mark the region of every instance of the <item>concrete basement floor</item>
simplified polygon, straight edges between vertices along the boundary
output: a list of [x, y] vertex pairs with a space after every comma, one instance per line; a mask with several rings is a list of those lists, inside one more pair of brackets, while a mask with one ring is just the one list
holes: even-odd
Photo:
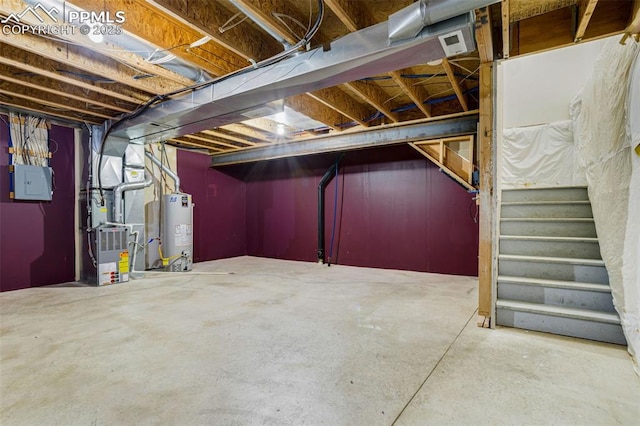
[[192, 274], [147, 274], [146, 279], [103, 288], [85, 287], [72, 284], [1, 293], [0, 387], [1, 425], [108, 425], [119, 424], [232, 425], [321, 425], [526, 424], [636, 424], [640, 418], [640, 380], [634, 373], [630, 359], [622, 347], [505, 328], [490, 330], [476, 328], [477, 282], [475, 278], [337, 266], [329, 268], [310, 263], [244, 257], [197, 264]]

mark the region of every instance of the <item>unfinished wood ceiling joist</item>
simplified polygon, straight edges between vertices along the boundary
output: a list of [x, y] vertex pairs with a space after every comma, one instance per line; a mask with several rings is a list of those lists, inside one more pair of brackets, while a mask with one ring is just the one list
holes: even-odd
[[[139, 52], [115, 44], [112, 37], [99, 44], [78, 33], [58, 36], [27, 33], [0, 34], [0, 103], [3, 107], [72, 121], [97, 124], [132, 111], [152, 98], [191, 85], [196, 78], [223, 76], [281, 52], [284, 47], [257, 24], [246, 18], [230, 0], [112, 0], [67, 1], [88, 11], [113, 13], [121, 9], [127, 16], [120, 29], [149, 45], [147, 52]], [[277, 135], [277, 123], [266, 118], [246, 124], [237, 123], [210, 129], [192, 137], [176, 138], [172, 143], [204, 149], [213, 154], [258, 147], [262, 144], [287, 143], [323, 133], [338, 133], [350, 128], [375, 129], [381, 125], [462, 112], [478, 107], [478, 86], [477, 67], [494, 59], [494, 47], [506, 57], [529, 53], [621, 32], [629, 23], [632, 1], [558, 0], [504, 0], [477, 13], [476, 36], [480, 50], [461, 58], [451, 58], [440, 66], [421, 64], [333, 87], [311, 90], [307, 93], [286, 98], [285, 105], [324, 125], [315, 129], [288, 127], [292, 132], [284, 137]], [[310, 47], [329, 47], [336, 38], [384, 21], [392, 14], [411, 4], [413, 0], [362, 1], [326, 0], [323, 22]], [[317, 15], [317, 3], [292, 0], [237, 0], [288, 44], [295, 44]], [[26, 10], [29, 4], [21, 0], [4, 0], [0, 5], [0, 15], [3, 19]], [[168, 68], [157, 59], [170, 59], [173, 54], [183, 67]], [[34, 15], [25, 14], [24, 23], [40, 24]]]

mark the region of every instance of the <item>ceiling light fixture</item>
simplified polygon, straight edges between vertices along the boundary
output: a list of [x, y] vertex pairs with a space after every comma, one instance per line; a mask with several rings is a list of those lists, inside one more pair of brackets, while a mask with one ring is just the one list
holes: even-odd
[[281, 136], [285, 134], [285, 128], [284, 124], [279, 123], [276, 130], [277, 134]]
[[439, 59], [435, 60], [427, 62], [427, 65], [432, 66], [438, 66], [442, 64], [442, 59]]

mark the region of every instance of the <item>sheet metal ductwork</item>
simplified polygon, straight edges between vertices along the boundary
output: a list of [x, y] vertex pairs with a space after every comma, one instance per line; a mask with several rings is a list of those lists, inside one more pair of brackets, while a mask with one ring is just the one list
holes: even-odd
[[497, 2], [496, 0], [419, 0], [411, 5], [389, 16], [389, 30], [388, 35], [391, 43], [412, 38], [418, 35], [424, 27], [461, 15], [469, 11], [484, 7]]
[[[469, 53], [475, 49], [473, 9], [496, 1], [441, 1], [433, 2], [434, 11], [430, 12], [431, 4], [418, 3], [408, 8], [421, 10], [419, 14], [401, 11], [396, 14], [413, 15], [414, 19], [394, 19], [347, 35], [326, 46], [299, 53], [294, 57], [205, 86], [154, 105], [135, 117], [120, 122], [113, 129], [109, 137], [117, 137], [129, 140], [134, 143], [149, 143], [181, 136], [258, 116], [262, 108], [270, 109], [270, 103], [283, 98], [340, 84], [458, 54]], [[416, 36], [402, 41], [389, 40], [390, 33], [405, 36], [404, 26], [419, 30]], [[446, 48], [456, 45], [460, 50]], [[432, 23], [425, 27], [425, 22]]]

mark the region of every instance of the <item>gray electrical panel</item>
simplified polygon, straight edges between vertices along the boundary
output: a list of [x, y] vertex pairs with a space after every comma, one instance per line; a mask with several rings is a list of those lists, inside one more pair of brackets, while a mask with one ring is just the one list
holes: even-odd
[[49, 167], [26, 165], [17, 164], [13, 166], [13, 198], [19, 200], [27, 200], [48, 201], [52, 201], [52, 169]]
[[95, 250], [97, 285], [100, 286], [111, 284], [120, 283], [129, 281], [129, 252], [128, 247], [129, 235], [127, 227], [100, 227], [95, 230]]

